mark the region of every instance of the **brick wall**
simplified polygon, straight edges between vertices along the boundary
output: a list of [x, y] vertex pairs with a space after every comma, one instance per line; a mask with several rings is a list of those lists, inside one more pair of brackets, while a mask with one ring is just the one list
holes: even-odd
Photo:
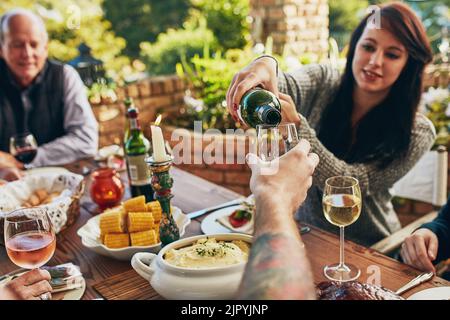
[[[190, 154], [190, 161], [182, 163], [181, 159], [186, 155], [183, 153], [174, 152], [175, 162], [180, 163], [176, 166], [193, 174], [247, 196], [251, 193], [249, 187], [251, 172], [245, 162], [244, 157], [250, 148], [250, 141], [249, 137], [237, 135], [213, 134], [207, 134], [201, 135], [188, 130], [178, 131], [178, 137], [172, 139], [173, 132], [176, 128], [167, 126], [163, 128], [165, 139], [170, 142], [171, 147], [176, 151], [176, 145], [181, 144], [187, 141], [191, 147]], [[217, 161], [209, 161], [203, 156], [206, 154], [212, 154]], [[194, 162], [196, 156], [200, 163]], [[231, 154], [227, 160], [226, 154]], [[208, 152], [214, 150], [214, 152]]]
[[[158, 113], [163, 114], [163, 119], [169, 117], [176, 117], [180, 108], [184, 106], [184, 93], [187, 87], [178, 76], [162, 76], [149, 78], [127, 86], [116, 89], [116, 93], [118, 97], [117, 102], [111, 103], [93, 104], [92, 108], [99, 124], [99, 146], [102, 147], [113, 144], [121, 144], [125, 125], [125, 108], [122, 102], [127, 95], [133, 98], [139, 110], [139, 119], [145, 135], [148, 139], [151, 135], [149, 123], [155, 120]], [[181, 164], [177, 167], [242, 194], [250, 195], [249, 185], [250, 171], [245, 164], [207, 164], [203, 162], [199, 164]], [[171, 141], [171, 135], [175, 128], [171, 127], [163, 127], [165, 138], [172, 146], [176, 146], [176, 141]], [[240, 145], [245, 144], [248, 151], [248, 140], [242, 138], [236, 138], [236, 148]], [[200, 159], [204, 149], [209, 145], [211, 140], [207, 141], [209, 137], [204, 137], [200, 154]], [[214, 141], [226, 139], [226, 136], [218, 135]], [[194, 148], [192, 148], [192, 158], [194, 155]], [[224, 146], [222, 153], [226, 152]], [[194, 139], [193, 132], [190, 133]]]
[[273, 40], [273, 52], [279, 54], [286, 53], [294, 55], [301, 55], [305, 53], [311, 53], [321, 55], [328, 52], [329, 20], [328, 16], [329, 12], [328, 4], [328, 0], [250, 0], [250, 15], [252, 18], [252, 35], [254, 42], [260, 42], [265, 43], [269, 35]]
[[184, 105], [184, 94], [186, 87], [183, 81], [178, 76], [165, 76], [163, 77], [153, 77], [116, 89], [116, 93], [118, 97], [117, 102], [108, 104], [96, 104], [92, 105], [93, 110], [99, 124], [99, 143], [100, 147], [112, 144], [121, 144], [125, 125], [125, 108], [122, 102], [126, 96], [132, 97], [139, 110], [139, 119], [144, 130], [145, 136], [150, 136], [150, 127], [147, 125], [155, 119], [158, 113], [162, 114], [164, 118], [170, 116], [175, 116], [180, 108]]

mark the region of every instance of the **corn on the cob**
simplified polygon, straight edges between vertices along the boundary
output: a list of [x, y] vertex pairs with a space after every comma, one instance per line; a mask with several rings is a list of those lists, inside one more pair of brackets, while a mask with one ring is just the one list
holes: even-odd
[[121, 248], [129, 246], [130, 244], [129, 234], [127, 233], [107, 233], [109, 234], [105, 234], [104, 243], [108, 248]]
[[104, 213], [100, 215], [100, 222], [99, 224], [100, 228], [100, 232], [101, 234], [112, 233], [121, 233], [125, 231], [125, 228], [123, 216], [123, 211], [117, 210], [113, 211], [111, 211]]
[[131, 241], [131, 245], [134, 246], [146, 246], [153, 245], [157, 243], [157, 236], [155, 230], [149, 230], [145, 231], [138, 232], [132, 233], [130, 233]]
[[151, 212], [129, 212], [128, 215], [128, 232], [134, 232], [148, 230], [154, 228], [154, 220], [153, 216]]
[[147, 211], [147, 207], [145, 201], [145, 196], [141, 196], [132, 198], [128, 200], [123, 203], [123, 206], [126, 212], [145, 212]]
[[162, 214], [162, 209], [160, 205], [159, 201], [153, 201], [148, 203], [147, 204], [147, 209], [152, 212], [154, 220], [158, 222], [161, 220]]

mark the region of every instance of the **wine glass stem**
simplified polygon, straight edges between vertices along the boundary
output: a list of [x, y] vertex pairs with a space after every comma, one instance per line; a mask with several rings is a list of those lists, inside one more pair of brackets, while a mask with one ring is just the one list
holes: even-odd
[[339, 267], [342, 268], [345, 266], [344, 261], [344, 226], [340, 226], [340, 260]]

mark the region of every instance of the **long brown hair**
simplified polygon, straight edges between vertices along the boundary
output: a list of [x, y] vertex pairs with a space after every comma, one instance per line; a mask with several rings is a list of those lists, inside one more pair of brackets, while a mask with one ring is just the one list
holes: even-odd
[[350, 163], [359, 163], [373, 161], [378, 161], [378, 166], [382, 168], [388, 165], [395, 157], [403, 154], [408, 150], [411, 138], [411, 133], [414, 123], [415, 115], [421, 98], [424, 69], [427, 64], [432, 61], [432, 51], [423, 24], [413, 11], [405, 4], [398, 2], [381, 5], [379, 11], [381, 26], [393, 34], [405, 47], [408, 53], [408, 60], [397, 80], [393, 84], [387, 97], [382, 102], [367, 113], [358, 123], [355, 141], [352, 145], [352, 135], [351, 118], [353, 106], [353, 92], [355, 80], [352, 70], [352, 65], [357, 43], [372, 15], [368, 14], [360, 23], [354, 31], [351, 37], [345, 70], [336, 94], [325, 110], [320, 127], [319, 138], [324, 145], [338, 157]]

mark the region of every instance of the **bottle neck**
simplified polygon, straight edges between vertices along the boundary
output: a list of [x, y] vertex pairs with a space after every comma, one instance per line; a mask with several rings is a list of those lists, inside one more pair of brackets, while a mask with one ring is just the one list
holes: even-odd
[[130, 118], [129, 121], [129, 127], [131, 131], [140, 131], [141, 129], [139, 122], [137, 118]]
[[260, 121], [265, 124], [272, 125], [278, 125], [281, 121], [281, 113], [276, 109], [268, 105], [261, 105], [263, 106], [259, 106], [256, 110], [256, 114]]

